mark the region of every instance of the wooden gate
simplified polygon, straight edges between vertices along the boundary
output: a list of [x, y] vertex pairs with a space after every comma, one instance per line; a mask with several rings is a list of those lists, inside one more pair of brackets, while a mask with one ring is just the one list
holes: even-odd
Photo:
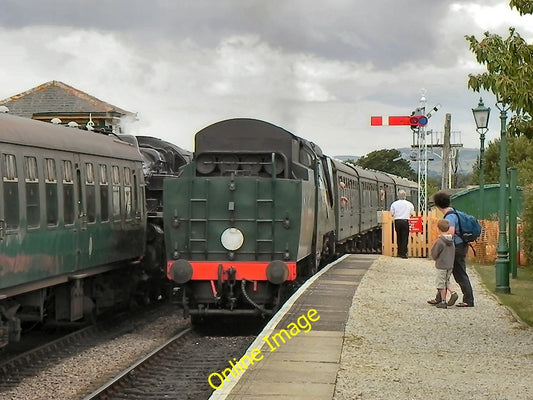
[[[421, 232], [410, 232], [408, 244], [408, 257], [423, 258], [427, 258], [432, 245], [438, 236], [437, 229], [437, 223], [438, 219], [436, 210], [431, 210], [425, 215], [416, 213], [415, 218], [420, 218], [422, 223]], [[381, 219], [382, 223], [382, 254], [395, 257], [398, 253], [398, 247], [395, 229], [394, 228], [394, 220], [389, 211], [382, 211]]]
[[[442, 213], [435, 209], [428, 211], [427, 215], [417, 214], [414, 218], [421, 218], [422, 222], [422, 227], [421, 232], [410, 232], [408, 244], [408, 257], [419, 258], [428, 258], [430, 249], [439, 235], [437, 224], [438, 219], [443, 218]], [[472, 260], [482, 264], [493, 263], [497, 256], [498, 221], [481, 220], [480, 222], [482, 226], [482, 231], [480, 236], [477, 241], [472, 243], [475, 251], [469, 249], [468, 257]], [[382, 254], [395, 257], [398, 250], [397, 242], [393, 219], [389, 211], [381, 211], [382, 231]]]

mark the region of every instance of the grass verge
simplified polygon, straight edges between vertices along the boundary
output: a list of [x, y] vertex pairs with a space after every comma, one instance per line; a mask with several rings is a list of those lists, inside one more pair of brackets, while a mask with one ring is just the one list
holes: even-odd
[[473, 267], [480, 276], [483, 283], [489, 290], [497, 296], [501, 303], [511, 308], [524, 322], [533, 327], [533, 267], [518, 267], [516, 280], [510, 277], [509, 284], [511, 290], [511, 294], [495, 293], [495, 265], [486, 265], [472, 264]]

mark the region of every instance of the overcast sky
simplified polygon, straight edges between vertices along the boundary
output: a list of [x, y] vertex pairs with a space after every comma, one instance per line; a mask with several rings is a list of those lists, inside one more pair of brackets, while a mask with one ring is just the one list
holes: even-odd
[[[530, 43], [533, 39], [533, 20], [531, 16], [522, 17], [508, 6], [508, 1], [492, 0], [453, 1], [439, 0], [260, 0], [108, 0], [1, 0], [0, 5], [0, 100], [52, 80], [58, 80], [126, 110], [138, 113], [139, 121], [129, 127], [131, 133], [156, 136], [193, 151], [193, 134], [218, 120], [240, 117], [264, 119], [315, 142], [329, 155], [364, 155], [373, 150], [408, 147], [413, 143], [410, 127], [370, 127], [370, 116], [408, 115], [418, 106], [423, 92], [428, 110], [439, 103], [442, 107], [431, 116], [427, 129], [442, 135], [445, 115], [450, 112], [455, 140], [467, 147], [480, 147], [471, 111], [477, 104], [480, 95], [467, 89], [467, 74], [483, 71], [468, 48], [464, 35], [475, 35], [479, 40], [486, 30], [507, 37], [508, 28], [513, 25]], [[499, 136], [499, 121], [493, 95], [483, 93], [485, 104], [492, 108], [488, 141]]]

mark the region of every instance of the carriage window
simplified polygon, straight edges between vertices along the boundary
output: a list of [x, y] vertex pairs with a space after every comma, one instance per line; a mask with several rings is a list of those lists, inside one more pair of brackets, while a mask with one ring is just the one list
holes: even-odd
[[87, 221], [90, 223], [95, 222], [96, 214], [96, 198], [94, 180], [94, 168], [92, 163], [86, 163], [86, 193], [87, 215]]
[[113, 211], [113, 216], [120, 216], [121, 211], [120, 192], [120, 172], [118, 166], [112, 166], [113, 191], [112, 195]]
[[25, 174], [26, 182], [35, 182], [38, 180], [37, 177], [37, 162], [35, 157], [31, 156], [26, 156], [25, 158], [24, 156], [25, 162]]
[[6, 229], [16, 229], [19, 225], [19, 205], [18, 182], [18, 178], [16, 164], [16, 159], [15, 155], [9, 154], [3, 154], [3, 171], [4, 191], [3, 195], [5, 211], [4, 214]]
[[131, 169], [127, 167], [125, 167], [124, 170], [124, 184], [127, 185], [131, 185], [131, 178], [132, 174], [131, 173]]
[[72, 171], [72, 162], [69, 160], [63, 160], [63, 196], [64, 218], [64, 224], [74, 224], [74, 212], [75, 208], [74, 189]]
[[100, 184], [106, 184], [108, 183], [107, 166], [108, 165], [102, 164], [100, 166]]
[[25, 179], [26, 185], [26, 203], [27, 223], [28, 227], [34, 227], [39, 226], [40, 214], [39, 188], [37, 172], [37, 161], [35, 157], [31, 156], [26, 156], [24, 159]]
[[57, 184], [56, 165], [54, 159], [45, 158], [45, 180], [46, 202], [46, 217], [48, 225], [57, 225], [58, 219], [58, 207]]
[[118, 166], [114, 166], [112, 167], [113, 179], [113, 184], [115, 185], [119, 185], [120, 183], [120, 173], [119, 168]]
[[64, 167], [63, 171], [64, 179], [63, 177], [64, 182], [71, 182], [73, 181], [72, 176], [73, 176], [72, 171], [72, 162], [69, 160], [64, 160], [63, 163], [63, 167]]
[[56, 182], [57, 184], [56, 166], [55, 161], [54, 159], [46, 158], [45, 161], [45, 178], [46, 182]]
[[86, 183], [91, 184], [95, 183], [94, 182], [94, 173], [93, 164], [91, 163], [86, 163]]
[[109, 221], [109, 213], [108, 200], [109, 190], [107, 170], [107, 165], [101, 164], [100, 167], [100, 193], [101, 215], [101, 221]]
[[14, 155], [9, 154], [5, 154], [4, 157], [4, 181], [17, 181], [18, 179], [16, 165], [16, 159]]

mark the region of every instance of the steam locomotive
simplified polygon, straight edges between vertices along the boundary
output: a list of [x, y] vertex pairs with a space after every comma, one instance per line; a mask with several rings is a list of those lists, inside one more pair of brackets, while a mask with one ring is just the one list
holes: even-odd
[[162, 217], [163, 179], [177, 173], [179, 168], [191, 160], [191, 153], [158, 139], [147, 137], [119, 136], [114, 134], [79, 130], [0, 113], [0, 349], [9, 342], [19, 340], [25, 323], [78, 321], [85, 317], [98, 315], [115, 304], [126, 303], [137, 297], [140, 301], [149, 301], [162, 295], [165, 269]]
[[269, 315], [282, 304], [285, 289], [292, 283], [309, 278], [325, 263], [341, 253], [381, 251], [381, 230], [378, 220], [378, 211], [388, 209], [398, 190], [404, 189], [413, 203], [417, 196], [417, 184], [402, 178], [349, 165], [324, 155], [319, 146], [270, 123], [254, 119], [229, 119], [209, 126], [195, 134], [195, 150], [192, 162], [182, 167], [180, 175], [164, 180], [164, 225], [168, 278], [177, 284], [186, 316], [191, 315], [194, 322], [216, 315]]

